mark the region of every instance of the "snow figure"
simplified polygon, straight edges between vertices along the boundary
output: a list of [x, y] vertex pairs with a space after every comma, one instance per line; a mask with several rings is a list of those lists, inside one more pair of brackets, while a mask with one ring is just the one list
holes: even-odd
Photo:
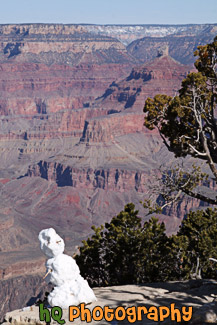
[[58, 306], [65, 309], [72, 305], [78, 305], [82, 303], [88, 304], [97, 300], [92, 290], [89, 286], [87, 282], [80, 274], [79, 268], [74, 259], [70, 256], [63, 254], [65, 246], [63, 239], [59, 236], [53, 228], [49, 228], [41, 231], [38, 237], [40, 242], [40, 246], [42, 250], [49, 258], [46, 262], [47, 273], [44, 278], [48, 284], [50, 282], [56, 286], [53, 291], [49, 294], [48, 299], [48, 303], [52, 306]]

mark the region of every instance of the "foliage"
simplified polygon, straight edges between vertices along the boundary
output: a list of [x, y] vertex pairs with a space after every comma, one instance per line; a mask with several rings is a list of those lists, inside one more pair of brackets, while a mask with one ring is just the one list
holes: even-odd
[[183, 255], [183, 264], [185, 267], [185, 276], [189, 277], [193, 270], [196, 270], [197, 261], [199, 261], [197, 276], [200, 272], [200, 268], [202, 271], [202, 276], [210, 278], [216, 276], [216, 265], [214, 265], [209, 261], [209, 257], [217, 258], [217, 209], [213, 210], [209, 208], [203, 211], [190, 212], [185, 220], [183, 220], [182, 225], [177, 235], [177, 237], [180, 242], [180, 247], [182, 247]]
[[[194, 54], [198, 56], [195, 65], [199, 72], [192, 72], [183, 80], [181, 88], [178, 95], [172, 98], [166, 95], [157, 95], [153, 98], [148, 98], [145, 103], [144, 112], [146, 113], [144, 125], [150, 129], [157, 128], [168, 150], [173, 152], [176, 157], [185, 157], [188, 155], [205, 161], [208, 165], [216, 182], [217, 182], [217, 170], [215, 164], [217, 161], [217, 125], [215, 115], [215, 111], [217, 104], [217, 36], [212, 43], [198, 47], [198, 50]], [[217, 204], [217, 198], [213, 199], [193, 191], [207, 176], [198, 170], [196, 166], [192, 166], [197, 171], [197, 175], [194, 179], [190, 173], [179, 169], [178, 174], [176, 169], [172, 171], [173, 176], [175, 172], [177, 177], [173, 188], [175, 196], [171, 198], [171, 196], [166, 198], [165, 202], [174, 202], [174, 198], [178, 199], [181, 192], [197, 198], [212, 204]]]
[[80, 249], [80, 255], [76, 255], [76, 260], [80, 268], [82, 276], [86, 278], [92, 286], [118, 285], [162, 281], [186, 279], [195, 276], [200, 275], [201, 268], [203, 277], [216, 277], [216, 266], [209, 261], [209, 257], [217, 258], [217, 210], [208, 209], [204, 211], [191, 212], [183, 222], [177, 234], [169, 237], [165, 233], [165, 227], [164, 223], [159, 223], [156, 218], [152, 218], [142, 224], [142, 222], [134, 205], [132, 203], [125, 206], [124, 212], [122, 211], [108, 223], [98, 228], [93, 227], [94, 233], [91, 239], [83, 241], [83, 245]]
[[75, 257], [77, 262], [79, 265], [81, 273], [93, 286], [99, 286], [105, 282], [105, 275], [104, 268], [103, 253], [102, 248], [103, 236], [102, 238], [104, 226], [102, 226], [97, 228], [94, 226], [91, 227], [94, 232], [94, 234], [91, 239], [89, 237], [86, 241], [82, 241], [83, 247], [79, 247], [80, 254]]
[[120, 212], [117, 217], [113, 218], [110, 223], [105, 224], [106, 231], [104, 234], [104, 241], [103, 243], [105, 251], [105, 263], [108, 274], [107, 282], [111, 284], [121, 283], [133, 283], [137, 281], [138, 266], [137, 261], [138, 261], [141, 248], [142, 234], [141, 219], [137, 216], [138, 212], [133, 204], [128, 204], [123, 211]]
[[167, 237], [165, 233], [165, 227], [163, 223], [159, 224], [156, 218], [152, 218], [142, 225], [141, 219], [138, 215], [138, 212], [132, 203], [125, 206], [124, 211], [122, 211], [108, 223], [98, 228], [92, 228], [95, 232], [91, 239], [83, 241], [83, 245], [80, 249], [80, 254], [75, 258], [81, 270], [81, 274], [88, 279], [91, 285], [111, 285], [131, 283], [140, 283], [146, 281], [163, 280], [163, 271], [159, 267], [159, 263], [166, 252], [167, 248]]

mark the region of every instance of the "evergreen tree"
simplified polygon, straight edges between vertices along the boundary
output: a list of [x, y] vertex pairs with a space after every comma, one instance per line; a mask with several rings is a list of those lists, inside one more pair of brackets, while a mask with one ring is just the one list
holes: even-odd
[[167, 256], [170, 250], [168, 237], [166, 235], [165, 230], [165, 223], [159, 223], [157, 218], [152, 217], [149, 221], [145, 222], [143, 226], [143, 234], [141, 250], [141, 258], [142, 264], [140, 261], [141, 267], [141, 271], [140, 282], [147, 282], [164, 281], [167, 277]]
[[97, 228], [94, 226], [90, 227], [94, 232], [90, 240], [88, 237], [87, 241], [82, 241], [83, 246], [79, 248], [80, 254], [75, 257], [77, 263], [78, 263], [81, 273], [89, 282], [93, 286], [99, 286], [105, 284], [106, 280], [105, 270], [105, 266], [103, 258], [104, 253], [103, 252], [103, 226]]
[[86, 278], [92, 286], [97, 286], [118, 285], [177, 280], [182, 280], [192, 278], [200, 278], [200, 272], [203, 278], [216, 278], [216, 273], [217, 265], [212, 263], [209, 259], [210, 257], [217, 258], [217, 210], [208, 209], [203, 211], [190, 212], [185, 220], [184, 219], [177, 234], [169, 237], [165, 234], [165, 227], [164, 223], [159, 223], [156, 218], [152, 218], [142, 224], [142, 222], [134, 205], [132, 203], [125, 206], [124, 211], [122, 211], [108, 223], [98, 228], [92, 227], [94, 232], [93, 236], [86, 241], [83, 241], [83, 245], [80, 249], [80, 255], [76, 255], [76, 260], [80, 268], [82, 276]]
[[80, 268], [82, 275], [87, 278], [92, 286], [106, 285], [129, 284], [156, 281], [163, 281], [167, 275], [165, 273], [165, 257], [169, 251], [168, 239], [165, 233], [165, 226], [162, 222], [161, 225], [156, 218], [152, 218], [143, 224], [134, 205], [131, 203], [125, 206], [124, 211], [122, 211], [108, 223], [98, 228], [92, 227], [94, 231], [94, 235], [86, 241], [83, 241], [83, 247], [80, 248], [80, 255], [76, 256], [76, 260]]
[[[189, 155], [207, 163], [212, 174], [213, 179], [217, 182], [217, 169], [215, 164], [217, 163], [217, 127], [215, 110], [217, 106], [217, 36], [212, 43], [199, 47], [195, 54], [198, 58], [194, 65], [199, 71], [191, 73], [183, 80], [181, 88], [178, 95], [172, 98], [166, 95], [157, 95], [153, 98], [148, 98], [145, 103], [144, 110], [145, 114], [145, 126], [150, 129], [157, 128], [168, 150], [174, 153], [176, 157], [185, 157]], [[206, 194], [197, 190], [196, 187], [206, 180], [208, 176], [200, 171], [200, 167], [194, 165], [191, 172], [184, 170], [180, 168], [172, 169], [164, 175], [163, 182], [162, 197], [161, 208], [176, 201], [180, 198], [182, 193], [217, 206], [217, 198]], [[151, 208], [150, 202], [145, 201], [145, 207]], [[159, 205], [154, 208], [159, 211]], [[168, 191], [164, 191], [167, 186]]]
[[203, 210], [194, 212], [190, 212], [185, 220], [183, 220], [182, 224], [176, 238], [180, 241], [179, 246], [182, 247], [183, 255], [183, 266], [185, 269], [185, 277], [189, 277], [191, 274], [195, 274], [196, 277], [200, 275], [200, 269], [202, 273], [202, 277], [208, 278], [212, 278], [216, 276], [217, 265], [212, 264], [209, 259], [210, 257], [217, 258], [217, 209], [213, 210], [209, 208], [204, 211]]
[[121, 211], [117, 216], [112, 219], [110, 223], [106, 223], [105, 226], [104, 241], [103, 241], [105, 256], [104, 258], [105, 260], [106, 269], [109, 275], [107, 280], [110, 285], [132, 283], [136, 283], [139, 281], [138, 276], [139, 267], [138, 262], [140, 261], [141, 243], [143, 234], [142, 232], [141, 219], [138, 215], [138, 211], [135, 208], [134, 204], [131, 203], [125, 206], [124, 211]]

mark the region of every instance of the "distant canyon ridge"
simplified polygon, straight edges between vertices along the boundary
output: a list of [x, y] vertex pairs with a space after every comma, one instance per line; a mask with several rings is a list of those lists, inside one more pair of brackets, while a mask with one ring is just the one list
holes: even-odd
[[[143, 125], [144, 116], [143, 109], [145, 99], [158, 93], [165, 93], [172, 96], [178, 91], [182, 80], [194, 68], [193, 63], [195, 59], [193, 53], [198, 46], [211, 42], [217, 33], [217, 25], [212, 24], [200, 25], [104, 25], [20, 24], [22, 25], [0, 25], [0, 210], [0, 312], [2, 317], [6, 311], [21, 307], [33, 297], [40, 296], [40, 292], [45, 291], [45, 284], [39, 279], [45, 270], [44, 259], [39, 250], [37, 236], [42, 228], [54, 227], [65, 240], [68, 253], [73, 253], [76, 246], [91, 233], [90, 227], [94, 225], [98, 226], [109, 220], [123, 209], [125, 204], [133, 202], [140, 211], [140, 215], [145, 219], [145, 212], [140, 202], [150, 195], [151, 187], [160, 173], [160, 166], [169, 166], [175, 158], [165, 148], [157, 132], [147, 130]], [[183, 217], [188, 210], [201, 206], [199, 201], [186, 198], [177, 206], [166, 210], [159, 218], [165, 222], [168, 233], [176, 232]], [[24, 288], [28, 287], [29, 296]], [[19, 301], [15, 298], [19, 294]]]

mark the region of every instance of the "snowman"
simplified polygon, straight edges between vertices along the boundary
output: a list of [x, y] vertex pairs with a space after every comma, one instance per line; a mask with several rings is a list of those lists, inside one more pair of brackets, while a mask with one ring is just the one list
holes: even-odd
[[48, 303], [52, 306], [58, 306], [65, 309], [72, 305], [76, 306], [82, 303], [88, 304], [97, 300], [92, 290], [89, 286], [87, 282], [80, 274], [79, 268], [74, 259], [70, 256], [63, 254], [65, 246], [63, 239], [59, 236], [53, 228], [48, 228], [50, 229], [45, 229], [40, 232], [38, 237], [40, 242], [41, 249], [49, 259], [46, 262], [47, 273], [44, 278], [47, 283], [51, 282], [51, 283], [55, 285], [54, 290], [49, 294], [48, 299]]

